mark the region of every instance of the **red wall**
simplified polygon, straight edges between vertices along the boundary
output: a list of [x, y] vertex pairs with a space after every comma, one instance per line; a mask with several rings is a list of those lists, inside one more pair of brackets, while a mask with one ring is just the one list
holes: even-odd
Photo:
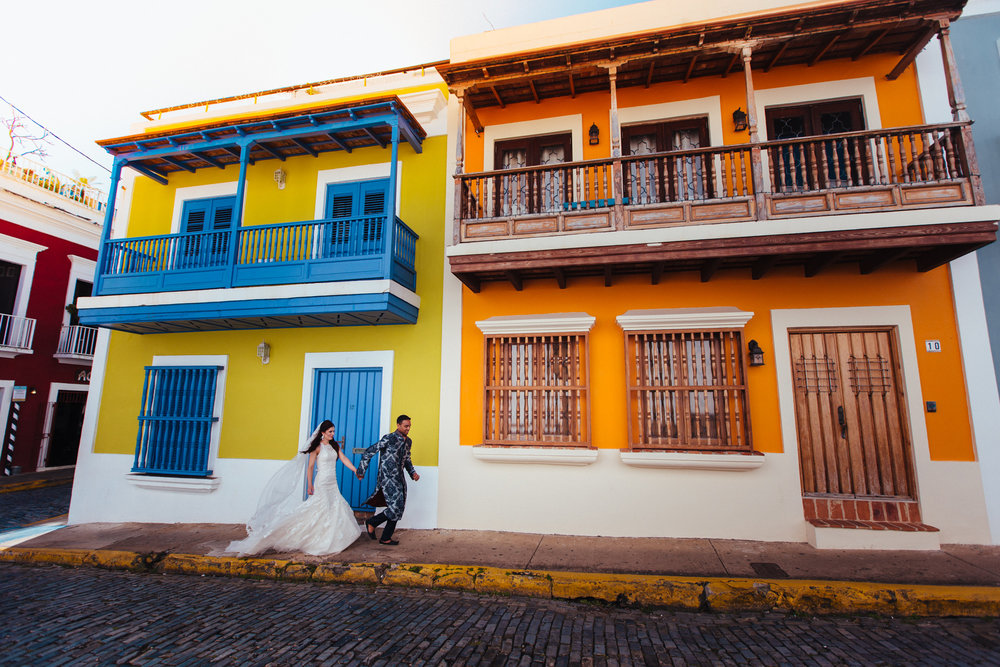
[[0, 379], [13, 380], [16, 384], [35, 388], [38, 392], [20, 403], [20, 416], [15, 446], [13, 465], [22, 467], [22, 472], [28, 472], [36, 469], [50, 385], [52, 382], [69, 383], [81, 383], [77, 376], [82, 371], [90, 372], [90, 366], [62, 364], [53, 356], [57, 349], [65, 312], [67, 288], [71, 267], [70, 254], [96, 261], [98, 252], [94, 249], [67, 241], [57, 236], [32, 230], [0, 218], [0, 233], [47, 247], [37, 255], [26, 316], [37, 320], [33, 345], [34, 354], [0, 359]]

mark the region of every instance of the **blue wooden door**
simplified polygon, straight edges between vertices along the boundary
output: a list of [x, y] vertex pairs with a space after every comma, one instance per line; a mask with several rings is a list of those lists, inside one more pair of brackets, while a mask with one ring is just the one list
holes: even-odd
[[182, 210], [182, 236], [176, 257], [176, 268], [203, 268], [223, 265], [227, 263], [230, 237], [234, 223], [233, 216], [236, 200], [234, 196], [219, 197], [185, 201]]
[[387, 215], [386, 206], [388, 179], [369, 180], [329, 184], [327, 188], [326, 209], [329, 230], [325, 236], [328, 240], [327, 256], [363, 255], [382, 252]]
[[[352, 368], [348, 369], [316, 369], [314, 377], [312, 415], [311, 423], [313, 430], [324, 419], [330, 419], [336, 427], [335, 438], [356, 467], [360, 461], [364, 449], [378, 441], [381, 398], [382, 368]], [[378, 456], [372, 458], [365, 480], [359, 481], [343, 464], [338, 464], [338, 481], [341, 492], [355, 510], [373, 511], [371, 507], [362, 503], [375, 491]]]

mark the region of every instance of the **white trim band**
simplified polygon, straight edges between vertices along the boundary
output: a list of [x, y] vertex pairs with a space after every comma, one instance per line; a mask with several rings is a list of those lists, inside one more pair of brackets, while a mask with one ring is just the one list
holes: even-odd
[[219, 487], [221, 480], [215, 477], [200, 478], [194, 477], [164, 477], [130, 473], [124, 476], [129, 483], [140, 488], [165, 491], [176, 491], [198, 493], [209, 493], [214, 491]]
[[624, 331], [657, 330], [716, 329], [737, 329], [744, 328], [747, 322], [753, 317], [754, 313], [733, 307], [711, 307], [707, 308], [655, 309], [630, 310], [616, 318], [619, 325]]
[[475, 322], [477, 326], [484, 334], [532, 334], [555, 333], [585, 333], [590, 331], [596, 321], [595, 317], [582, 312], [556, 313], [518, 316], [496, 316]]

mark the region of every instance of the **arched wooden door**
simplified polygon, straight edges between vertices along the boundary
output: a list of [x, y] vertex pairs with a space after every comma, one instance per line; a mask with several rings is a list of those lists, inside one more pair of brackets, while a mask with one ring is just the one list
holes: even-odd
[[862, 499], [916, 500], [916, 493], [912, 451], [895, 327], [791, 330], [789, 337], [794, 384], [796, 421], [803, 495], [807, 497], [846, 497]]

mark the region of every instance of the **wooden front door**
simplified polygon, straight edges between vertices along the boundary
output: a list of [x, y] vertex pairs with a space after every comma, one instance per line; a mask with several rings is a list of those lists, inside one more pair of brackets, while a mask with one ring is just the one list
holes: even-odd
[[789, 332], [803, 496], [831, 496], [865, 498], [916, 499], [911, 444], [895, 327], [829, 330], [793, 330]]

